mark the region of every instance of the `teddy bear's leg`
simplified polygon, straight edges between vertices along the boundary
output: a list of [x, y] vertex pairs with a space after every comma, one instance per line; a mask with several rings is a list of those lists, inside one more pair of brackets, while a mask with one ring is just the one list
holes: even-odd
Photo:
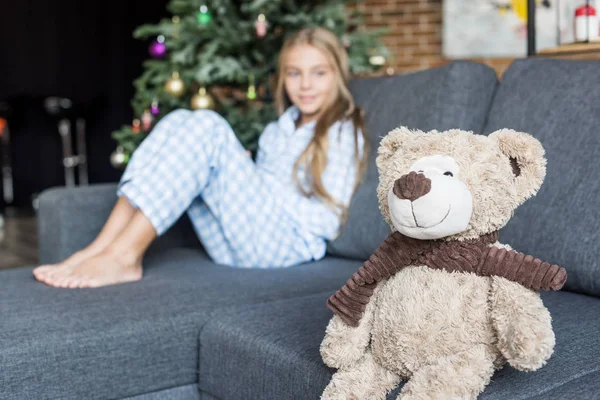
[[354, 366], [338, 370], [333, 376], [330, 382], [321, 396], [321, 400], [381, 400], [385, 399], [387, 393], [395, 388], [400, 381], [400, 377], [396, 374], [382, 367], [375, 362], [369, 350]]
[[482, 344], [462, 353], [440, 359], [436, 363], [425, 366], [415, 372], [411, 378], [403, 388], [398, 398], [402, 400], [424, 399], [441, 400], [476, 399], [489, 382], [494, 372], [493, 358]]

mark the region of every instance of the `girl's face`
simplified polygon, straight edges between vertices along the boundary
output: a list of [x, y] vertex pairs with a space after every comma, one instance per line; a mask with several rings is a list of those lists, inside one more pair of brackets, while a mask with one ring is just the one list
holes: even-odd
[[324, 109], [335, 96], [335, 75], [332, 67], [324, 54], [318, 49], [310, 45], [296, 45], [290, 49], [285, 59], [284, 66], [284, 83], [287, 94], [292, 103], [300, 109], [301, 113], [301, 119], [300, 123], [305, 123], [316, 119]]

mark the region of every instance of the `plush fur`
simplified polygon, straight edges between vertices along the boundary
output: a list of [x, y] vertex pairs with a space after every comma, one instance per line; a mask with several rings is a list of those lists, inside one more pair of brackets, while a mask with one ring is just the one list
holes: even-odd
[[[474, 399], [485, 389], [495, 370], [507, 363], [519, 370], [532, 371], [542, 367], [553, 353], [555, 339], [550, 316], [538, 293], [501, 277], [484, 277], [470, 273], [448, 272], [415, 265], [401, 270], [386, 281], [379, 283], [357, 327], [350, 327], [336, 314], [330, 321], [320, 348], [323, 361], [337, 370], [321, 399], [382, 399], [403, 380], [407, 381], [398, 399]], [[499, 230], [508, 222], [517, 207], [538, 191], [544, 179], [546, 162], [541, 144], [530, 135], [505, 129], [485, 136], [459, 130], [421, 132], [399, 127], [382, 139], [376, 162], [379, 173], [378, 197], [382, 214], [392, 229], [419, 239], [466, 240]], [[412, 202], [394, 194], [394, 185], [411, 171], [425, 175], [431, 181], [431, 189], [418, 189], [427, 194]], [[467, 187], [472, 203], [443, 228], [420, 227], [419, 220], [440, 214], [436, 207], [444, 209], [461, 208], [460, 204], [445, 205], [455, 199], [466, 201], [463, 187]], [[416, 227], [414, 231], [402, 231], [411, 223]], [[508, 245], [495, 242], [494, 246], [510, 249]], [[422, 215], [415, 212], [420, 199]], [[389, 208], [390, 201], [401, 202]], [[448, 196], [435, 185], [442, 185]], [[455, 179], [454, 183], [442, 179]]]

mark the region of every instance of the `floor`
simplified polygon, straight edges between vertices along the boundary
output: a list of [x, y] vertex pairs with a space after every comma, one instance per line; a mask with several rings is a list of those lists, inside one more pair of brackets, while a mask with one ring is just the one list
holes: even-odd
[[37, 219], [33, 210], [23, 209], [7, 208], [4, 215], [4, 223], [0, 222], [0, 269], [12, 268], [36, 264], [38, 259]]

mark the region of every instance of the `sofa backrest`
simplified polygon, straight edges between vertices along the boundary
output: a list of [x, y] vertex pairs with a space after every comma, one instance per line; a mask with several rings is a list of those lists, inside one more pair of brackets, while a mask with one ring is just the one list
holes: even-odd
[[523, 59], [513, 63], [505, 73], [494, 100], [485, 129], [486, 134], [501, 128], [510, 128], [531, 134], [540, 140], [546, 151], [547, 165], [546, 178], [538, 194], [519, 207], [505, 228], [500, 230], [500, 240], [512, 246], [517, 250], [564, 267], [568, 274], [565, 289], [596, 295], [600, 294], [600, 61], [586, 61], [539, 59]]
[[371, 146], [368, 168], [365, 179], [355, 194], [350, 205], [349, 217], [339, 237], [328, 244], [328, 254], [366, 260], [391, 232], [380, 213], [376, 192], [378, 177], [375, 159], [381, 138], [394, 128], [401, 126], [423, 130], [460, 128], [478, 133], [482, 131], [498, 83], [496, 74], [491, 68], [474, 62], [456, 61], [444, 66], [414, 73], [389, 77], [357, 79], [351, 82], [351, 89], [358, 105], [362, 106], [366, 113], [366, 126]]

